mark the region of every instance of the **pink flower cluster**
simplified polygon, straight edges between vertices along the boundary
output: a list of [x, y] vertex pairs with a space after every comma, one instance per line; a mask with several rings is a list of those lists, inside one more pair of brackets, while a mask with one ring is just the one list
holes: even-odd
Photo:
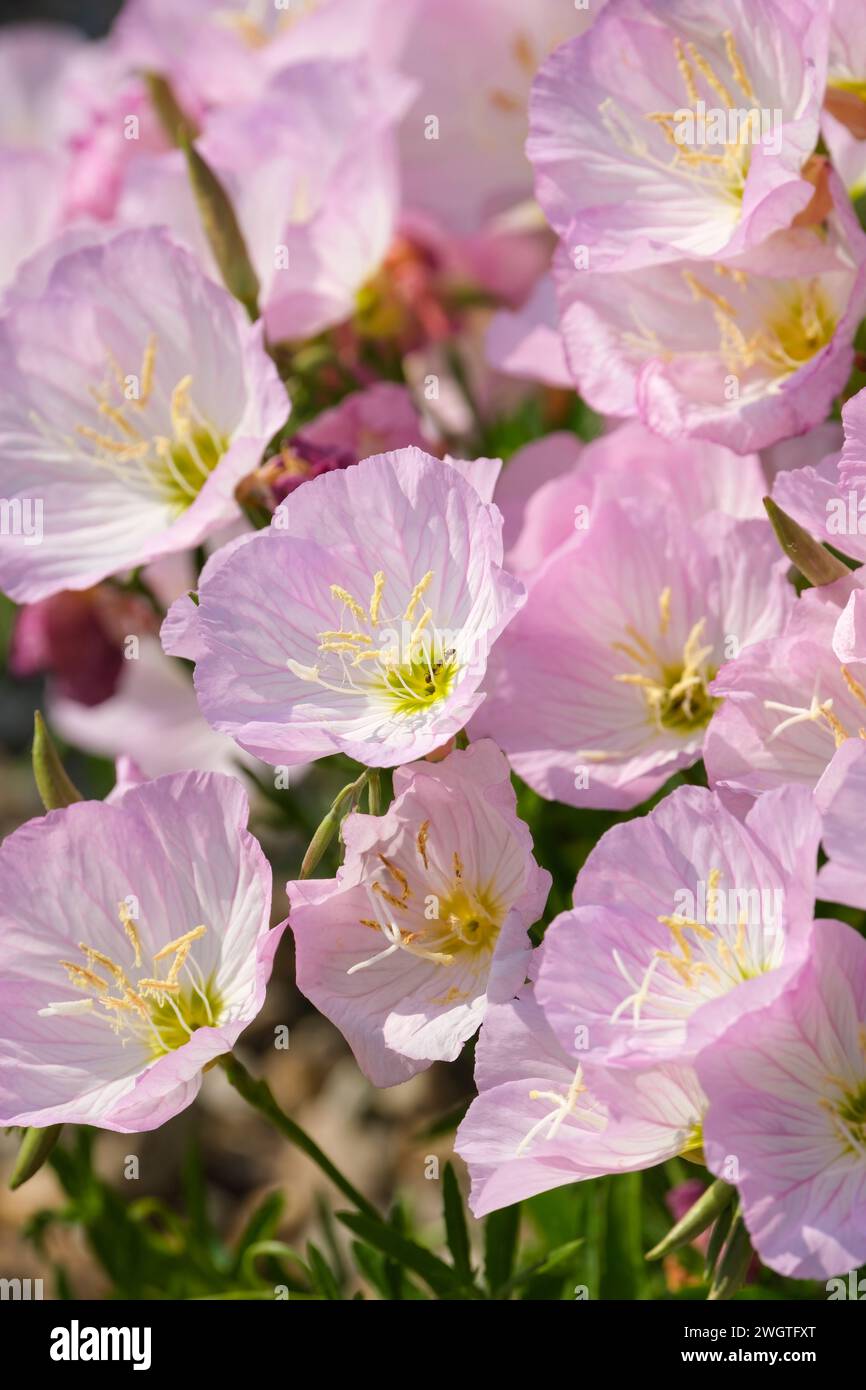
[[[390, 805], [344, 818], [337, 875], [287, 884], [298, 989], [339, 1028], [371, 1083], [388, 1087], [458, 1055], [478, 1030], [475, 1097], [456, 1135], [478, 1216], [558, 1185], [689, 1157], [732, 1186], [759, 1259], [784, 1276], [826, 1278], [866, 1262], [866, 766], [866, 406], [859, 332], [866, 313], [866, 29], [857, 0], [724, 0], [629, 0], [596, 0], [588, 11], [547, 0], [326, 0], [285, 17], [279, 8], [131, 0], [99, 46], [25, 29], [0, 39], [0, 161], [12, 205], [39, 208], [34, 226], [5, 225], [0, 246], [0, 587], [22, 607], [11, 654], [18, 675], [48, 672], [50, 715], [75, 745], [137, 760], [108, 802], [71, 805], [21, 827], [0, 849], [0, 1124], [90, 1123], [121, 1130], [154, 1128], [193, 1100], [204, 1066], [229, 1049], [260, 1008], [282, 927], [269, 930], [271, 883], [235, 772], [237, 756], [283, 771], [333, 756], [394, 775]], [[547, 921], [550, 878], [530, 830], [540, 800], [562, 803], [576, 842], [584, 811], [611, 813], [574, 883], [572, 906]], [[518, 449], [492, 426], [529, 406], [545, 421]], [[602, 419], [589, 441], [564, 424], [575, 391]], [[768, 493], [801, 539], [782, 548], [763, 504]], [[828, 570], [803, 589], [790, 566], [818, 554]], [[846, 921], [816, 917], [816, 901], [844, 906]]]

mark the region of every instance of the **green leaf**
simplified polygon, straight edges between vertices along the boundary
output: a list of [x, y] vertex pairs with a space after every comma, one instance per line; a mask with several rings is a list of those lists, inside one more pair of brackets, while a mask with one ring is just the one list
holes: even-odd
[[607, 1183], [606, 1232], [600, 1298], [635, 1301], [642, 1298], [645, 1287], [645, 1268], [643, 1256], [641, 1195], [642, 1191], [642, 1176], [640, 1172], [612, 1176]]
[[330, 1268], [321, 1252], [313, 1243], [309, 1242], [307, 1248], [307, 1260], [314, 1289], [330, 1301], [341, 1301], [340, 1289], [333, 1272]]
[[521, 1217], [521, 1207], [519, 1202], [491, 1213], [486, 1219], [484, 1225], [485, 1254], [484, 1258], [485, 1280], [490, 1293], [494, 1295], [507, 1284], [512, 1275], [517, 1248]]
[[46, 811], [67, 807], [84, 799], [68, 777], [41, 713], [37, 710], [34, 717], [34, 736], [32, 754], [33, 771], [37, 787]]
[[20, 1187], [40, 1169], [54, 1148], [63, 1128], [62, 1124], [41, 1128], [27, 1128], [24, 1133], [9, 1183], [10, 1189], [14, 1190]]
[[754, 1253], [741, 1211], [737, 1211], [733, 1219], [730, 1232], [719, 1260], [708, 1297], [708, 1301], [726, 1301], [732, 1299], [742, 1286]]
[[443, 1204], [448, 1248], [452, 1256], [455, 1270], [464, 1281], [472, 1283], [473, 1277], [469, 1237], [462, 1197], [453, 1166], [449, 1161], [445, 1166], [443, 1180]]
[[473, 1286], [462, 1283], [454, 1270], [430, 1252], [389, 1227], [360, 1214], [341, 1212], [336, 1216], [350, 1231], [391, 1259], [395, 1260], [419, 1275], [437, 1296], [443, 1299], [478, 1298], [482, 1296], [479, 1290]]
[[712, 1223], [731, 1203], [735, 1195], [735, 1188], [719, 1179], [710, 1185], [662, 1241], [657, 1244], [645, 1257], [649, 1260], [659, 1259], [677, 1249], [688, 1244], [709, 1227]]

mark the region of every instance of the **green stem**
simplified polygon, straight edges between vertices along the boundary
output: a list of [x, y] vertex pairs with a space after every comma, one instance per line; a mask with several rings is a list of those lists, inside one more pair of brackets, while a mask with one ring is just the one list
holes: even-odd
[[226, 1054], [219, 1060], [230, 1082], [242, 1097], [280, 1132], [287, 1139], [308, 1156], [355, 1207], [379, 1225], [383, 1219], [376, 1210], [336, 1167], [306, 1132], [279, 1108], [266, 1081], [254, 1079], [234, 1054]]

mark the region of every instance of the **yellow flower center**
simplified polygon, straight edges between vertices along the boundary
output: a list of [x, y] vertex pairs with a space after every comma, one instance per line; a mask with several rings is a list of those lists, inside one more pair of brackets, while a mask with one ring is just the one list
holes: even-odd
[[85, 1014], [103, 1019], [125, 1042], [132, 1037], [144, 1043], [155, 1059], [183, 1045], [197, 1028], [217, 1024], [222, 1005], [212, 979], [206, 981], [192, 954], [193, 945], [207, 933], [204, 925], [197, 926], [166, 945], [152, 957], [152, 968], [145, 969], [137, 926], [125, 903], [118, 904], [119, 917], [134, 958], [129, 972], [106, 953], [84, 943], [78, 943], [83, 962], [60, 961], [72, 986], [87, 996], [82, 999], [53, 1002], [39, 1012], [44, 1017], [72, 1017]]

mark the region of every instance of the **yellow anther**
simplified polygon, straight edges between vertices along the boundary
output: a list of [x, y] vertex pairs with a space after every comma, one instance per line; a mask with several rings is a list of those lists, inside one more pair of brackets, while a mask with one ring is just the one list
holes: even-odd
[[77, 988], [87, 990], [107, 991], [110, 986], [107, 981], [93, 971], [71, 962], [61, 960], [60, 964], [67, 972], [70, 978], [70, 982]]
[[844, 680], [848, 688], [859, 702], [866, 705], [866, 690], [858, 680], [853, 676], [848, 668], [844, 665], [840, 668]]
[[464, 872], [464, 866], [461, 858], [458, 852], [454, 850], [453, 857], [453, 864], [455, 877], [458, 879], [462, 879]]
[[421, 859], [425, 869], [429, 869], [429, 865], [427, 851], [427, 844], [430, 822], [428, 820], [423, 822], [418, 831], [416, 842], [418, 853]]
[[104, 400], [99, 400], [98, 408], [100, 412], [114, 423], [119, 430], [129, 438], [140, 441], [142, 436], [139, 430], [126, 419], [122, 409]]
[[151, 334], [144, 351], [140, 376], [139, 395], [136, 404], [142, 409], [148, 402], [152, 391], [154, 378], [157, 347], [156, 334]]
[[118, 907], [118, 912], [123, 928], [134, 950], [134, 963], [137, 968], [141, 966], [142, 962], [140, 941], [136, 925], [125, 902], [119, 902]]
[[666, 586], [661, 593], [659, 597], [660, 633], [664, 636], [667, 632], [670, 624], [672, 591], [670, 586]]
[[679, 37], [674, 37], [674, 48], [677, 65], [685, 83], [688, 99], [693, 106], [700, 99], [693, 71], [687, 59], [683, 45]]
[[397, 897], [376, 880], [372, 883], [372, 889], [387, 902], [397, 909], [405, 911], [407, 904], [405, 900]]
[[138, 980], [138, 990], [145, 994], [179, 994], [180, 986], [176, 981], [145, 978]]
[[339, 640], [351, 641], [357, 644], [365, 644], [370, 645], [372, 642], [372, 638], [366, 634], [358, 632], [340, 629], [322, 631], [318, 634], [320, 641]]
[[190, 411], [190, 390], [192, 382], [192, 377], [188, 375], [181, 379], [173, 389], [171, 399], [171, 415], [172, 427], [178, 439], [182, 440], [189, 434], [191, 426]]
[[206, 934], [207, 928], [203, 925], [199, 925], [160, 949], [161, 950], [152, 956], [154, 964], [170, 955], [186, 944], [198, 940]]
[[378, 857], [381, 862], [400, 888], [402, 897], [404, 901], [411, 896], [411, 891], [408, 880], [404, 872], [382, 853], [378, 853]]
[[171, 965], [166, 978], [168, 984], [172, 984], [177, 981], [181, 971], [191, 950], [192, 946], [192, 942], [187, 942], [179, 947], [176, 953], [175, 958]]
[[718, 898], [719, 890], [718, 886], [722, 877], [721, 870], [713, 867], [708, 874], [707, 889], [706, 916], [709, 920], [715, 921], [717, 917]]
[[731, 94], [723, 82], [717, 75], [709, 62], [692, 42], [688, 42], [686, 46], [690, 59], [726, 108], [734, 108], [736, 104]]
[[102, 449], [114, 455], [120, 463], [146, 457], [149, 447], [146, 441], [134, 444], [124, 443], [85, 425], [76, 425], [76, 433]]
[[413, 588], [410, 598], [403, 616], [404, 622], [411, 622], [414, 617], [415, 610], [421, 597], [429, 586], [434, 576], [434, 571], [428, 571], [418, 583]]
[[91, 965], [97, 964], [109, 971], [120, 985], [125, 986], [128, 982], [125, 972], [120, 966], [104, 953], [79, 941], [79, 948], [86, 957]]
[[713, 304], [718, 311], [727, 318], [732, 319], [736, 317], [736, 311], [728, 300], [702, 283], [692, 271], [682, 271], [682, 278], [692, 292], [693, 297], [697, 300], [706, 300]]
[[410, 653], [419, 640], [423, 631], [432, 618], [432, 609], [428, 607], [423, 613], [420, 619], [416, 625], [411, 635], [409, 645]]
[[385, 582], [385, 575], [384, 571], [379, 571], [374, 574], [373, 581], [373, 591], [371, 597], [369, 606], [370, 620], [371, 624], [375, 624], [378, 620], [380, 608]]
[[332, 596], [348, 608], [357, 621], [367, 624], [368, 620], [367, 613], [361, 604], [357, 602], [349, 592], [341, 586], [332, 583], [330, 590]]
[[730, 29], [723, 32], [727, 58], [735, 79], [743, 93], [749, 101], [755, 102], [755, 95], [737, 48], [733, 33]]

